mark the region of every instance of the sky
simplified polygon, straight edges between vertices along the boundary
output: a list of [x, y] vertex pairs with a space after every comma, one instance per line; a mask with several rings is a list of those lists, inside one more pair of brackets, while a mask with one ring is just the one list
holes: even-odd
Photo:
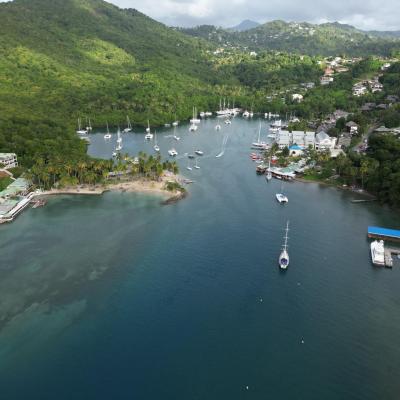
[[155, 19], [171, 26], [194, 26], [202, 24], [210, 24], [219, 26], [228, 27], [236, 25], [246, 18], [262, 23], [276, 19], [291, 21], [318, 23], [330, 21], [337, 21], [353, 25], [360, 29], [369, 30], [400, 30], [400, 0], [267, 0], [124, 0], [107, 0], [123, 8], [134, 8]]

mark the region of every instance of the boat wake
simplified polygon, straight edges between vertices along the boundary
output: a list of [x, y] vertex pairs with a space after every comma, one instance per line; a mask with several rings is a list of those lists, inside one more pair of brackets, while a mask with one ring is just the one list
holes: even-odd
[[222, 157], [225, 153], [226, 146], [229, 138], [229, 136], [230, 135], [226, 134], [223, 139], [221, 152], [217, 155], [216, 154], [216, 158], [218, 158]]

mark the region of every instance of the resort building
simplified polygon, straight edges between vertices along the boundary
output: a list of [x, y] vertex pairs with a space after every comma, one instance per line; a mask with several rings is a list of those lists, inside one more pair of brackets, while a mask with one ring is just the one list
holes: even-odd
[[291, 143], [291, 135], [289, 131], [284, 131], [282, 130], [278, 132], [276, 136], [276, 142], [278, 145], [280, 149], [282, 149], [286, 147], [289, 147]]
[[315, 149], [321, 151], [334, 149], [336, 144], [337, 138], [330, 137], [326, 132], [322, 131], [315, 136]]
[[4, 169], [8, 169], [18, 167], [17, 156], [15, 153], [0, 153], [0, 165], [1, 163], [4, 167]]

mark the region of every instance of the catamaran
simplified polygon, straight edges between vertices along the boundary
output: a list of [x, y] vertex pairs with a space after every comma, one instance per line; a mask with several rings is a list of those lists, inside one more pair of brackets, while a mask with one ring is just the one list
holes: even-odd
[[190, 121], [191, 124], [198, 124], [202, 121], [201, 120], [197, 118], [197, 111], [196, 107], [193, 107], [193, 117]]
[[111, 135], [109, 131], [108, 121], [107, 124], [107, 134], [104, 135], [104, 139], [107, 140], [111, 139], [112, 136]]
[[86, 135], [88, 132], [87, 128], [86, 130], [81, 128], [81, 120], [82, 119], [78, 118], [78, 131], [77, 129], [76, 133], [82, 135]]
[[145, 139], [148, 140], [152, 140], [153, 138], [153, 134], [151, 133], [149, 121], [148, 122], [148, 127], [146, 128], [146, 132]]
[[279, 203], [288, 203], [288, 198], [287, 196], [283, 194], [283, 183], [282, 181], [281, 189], [281, 193], [278, 193], [276, 194], [276, 198]]
[[279, 257], [279, 265], [281, 269], [285, 270], [288, 268], [289, 264], [288, 244], [287, 243], [289, 238], [288, 237], [289, 226], [289, 222], [288, 220], [285, 232], [284, 240], [284, 244], [282, 248], [282, 250]]
[[172, 148], [173, 149], [168, 150], [168, 154], [172, 157], [174, 157], [178, 155], [178, 151], [177, 153], [176, 149]]
[[123, 131], [123, 133], [128, 133], [132, 131], [132, 128], [130, 120], [128, 115], [127, 117], [127, 126]]

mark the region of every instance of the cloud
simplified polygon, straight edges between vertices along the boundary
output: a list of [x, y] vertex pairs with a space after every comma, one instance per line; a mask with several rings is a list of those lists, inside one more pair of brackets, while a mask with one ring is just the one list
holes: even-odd
[[396, 0], [386, 0], [382, 2], [374, 0], [269, 0], [232, 0], [228, 2], [224, 0], [145, 0], [107, 0], [123, 8], [135, 8], [151, 17], [169, 25], [178, 26], [190, 26], [202, 24], [213, 24], [219, 26], [233, 26], [245, 19], [250, 19], [260, 22], [264, 22], [276, 19], [280, 19], [288, 21], [305, 21], [315, 23], [326, 21], [337, 21], [354, 25], [362, 29], [395, 30], [400, 30], [400, 22], [398, 18], [400, 14], [400, 2]]

